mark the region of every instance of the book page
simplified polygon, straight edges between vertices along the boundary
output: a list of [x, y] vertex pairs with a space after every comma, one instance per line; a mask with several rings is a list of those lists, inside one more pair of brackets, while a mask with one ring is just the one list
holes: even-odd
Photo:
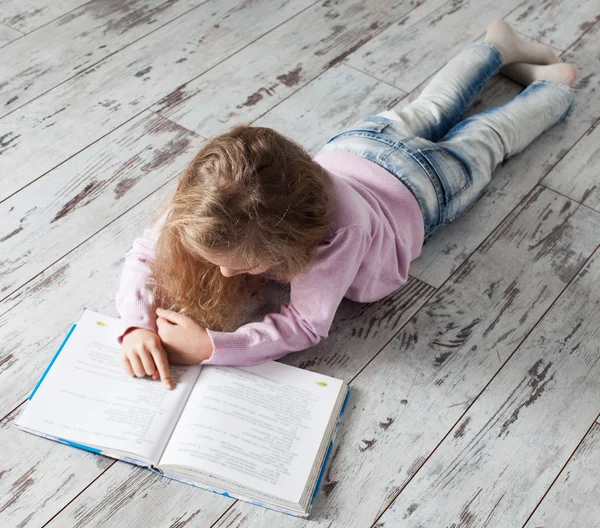
[[343, 381], [274, 362], [251, 367], [220, 367], [205, 365], [162, 457], [160, 463], [187, 466], [252, 489], [292, 501], [299, 501]]
[[154, 381], [149, 378], [133, 378], [125, 374], [118, 361], [119, 345], [117, 341], [118, 319], [107, 317], [86, 309], [76, 324], [75, 328], [18, 420], [18, 425], [56, 437], [85, 445], [128, 452], [156, 463], [161, 454], [184, 404], [196, 380], [201, 367], [197, 366], [181, 367], [170, 367], [175, 385], [174, 391], [167, 391], [160, 381]]

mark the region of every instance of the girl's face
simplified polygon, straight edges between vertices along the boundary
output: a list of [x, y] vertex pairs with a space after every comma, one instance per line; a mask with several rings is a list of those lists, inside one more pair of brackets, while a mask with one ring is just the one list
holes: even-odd
[[205, 251], [202, 256], [208, 261], [219, 267], [223, 276], [229, 277], [245, 273], [256, 275], [266, 272], [270, 267], [271, 265], [254, 262], [250, 262], [230, 256], [215, 254]]

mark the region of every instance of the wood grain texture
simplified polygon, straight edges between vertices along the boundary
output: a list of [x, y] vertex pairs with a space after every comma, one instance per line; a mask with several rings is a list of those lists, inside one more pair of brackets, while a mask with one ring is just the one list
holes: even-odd
[[359, 0], [344, 1], [323, 1], [302, 13], [196, 80], [180, 87], [155, 106], [153, 110], [206, 137], [221, 133], [238, 122], [254, 120], [327, 69], [340, 61], [414, 7], [415, 0], [366, 2]]
[[277, 0], [277, 3], [261, 0], [241, 4], [235, 0], [219, 1], [211, 0], [194, 9], [194, 16], [182, 17], [177, 24], [167, 24], [153, 33], [150, 38], [144, 38], [75, 77], [0, 120], [0, 201], [136, 115], [186, 81], [194, 78], [307, 6], [313, 0]]
[[2, 74], [0, 85], [0, 116], [21, 106], [43, 93], [168, 22], [199, 4], [202, 0], [129, 0], [120, 2], [101, 0], [95, 0], [57, 19], [2, 50], [0, 57], [0, 70]]
[[0, 298], [5, 297], [160, 187], [178, 175], [204, 142], [194, 134], [167, 120], [149, 112], [143, 112], [140, 116], [109, 134], [96, 143], [0, 204], [0, 240], [3, 251], [0, 257]]
[[578, 2], [575, 10], [573, 3], [566, 0], [546, 0], [538, 2], [528, 0], [507, 16], [506, 21], [519, 31], [531, 37], [564, 51], [597, 22], [600, 21], [600, 5], [597, 0], [585, 0]]
[[[600, 412], [600, 356], [597, 351], [600, 338], [600, 301], [596, 286], [600, 278], [600, 253], [597, 253], [550, 310], [471, 408], [379, 521], [380, 526], [467, 526], [505, 527], [523, 525]], [[548, 526], [589, 526], [599, 520], [597, 498], [598, 482], [596, 473], [593, 478], [583, 482], [574, 476], [574, 487], [580, 482], [582, 494], [577, 512], [566, 495], [555, 502], [549, 496], [549, 507], [556, 512], [562, 511], [563, 523], [554, 515]], [[583, 521], [578, 524], [568, 511], [572, 511]], [[597, 452], [590, 462], [600, 463]], [[586, 502], [584, 491], [591, 483]]]
[[0, 25], [0, 47], [2, 47], [16, 39], [17, 39], [23, 35], [19, 32], [1, 24]]
[[597, 126], [599, 122], [594, 127], [590, 128], [582, 138], [544, 179], [542, 183], [546, 186], [594, 209], [600, 211], [600, 181], [598, 177], [600, 170], [600, 127]]
[[[113, 462], [109, 459], [79, 450], [25, 433], [15, 427], [13, 423], [20, 409], [18, 409], [0, 421], [0, 444], [2, 448], [0, 455], [0, 525], [4, 527], [40, 527], [60, 510], [94, 478], [100, 474]], [[43, 496], [39, 493], [43, 490]]]
[[344, 65], [339, 63], [255, 122], [256, 126], [265, 126], [274, 128], [279, 132], [299, 142], [314, 155], [331, 136], [340, 131], [344, 126], [349, 125], [365, 115], [377, 113], [392, 107], [405, 96], [404, 92]]
[[[490, 184], [480, 199], [469, 212], [427, 239], [422, 255], [411, 267], [411, 273], [428, 283], [437, 286], [442, 284], [486, 238], [505, 217], [541, 179], [545, 177], [586, 132], [600, 116], [600, 99], [597, 94], [600, 87], [600, 24], [598, 24], [564, 55], [563, 59], [574, 64], [580, 73], [580, 79], [575, 89], [576, 102], [573, 114], [565, 121], [548, 130], [517, 156], [509, 159], [496, 169]], [[474, 103], [475, 111], [504, 103], [518, 91], [519, 87], [501, 76], [492, 80], [482, 94]]]
[[148, 470], [135, 467], [121, 462], [117, 462], [62, 512], [46, 526], [50, 528], [82, 528], [87, 527], [120, 528], [128, 526], [137, 527], [167, 528], [204, 527], [210, 526], [234, 500], [223, 496], [208, 492], [156, 475]]
[[[331, 465], [315, 504], [312, 525], [345, 528], [370, 526], [391, 502], [496, 373], [600, 243], [600, 215], [540, 186], [536, 191], [469, 260], [455, 275], [408, 323], [352, 383], [353, 392]], [[304, 526], [302, 521], [281, 518], [237, 502], [214, 527], [243, 528], [277, 525], [283, 528]]]
[[525, 528], [550, 528], [554, 526], [584, 526], [588, 528], [600, 528], [600, 510], [597, 498], [600, 496], [600, 483], [598, 479], [600, 472], [600, 424], [596, 423], [584, 438], [550, 490], [525, 526]]
[[502, 18], [521, 2], [514, 0], [499, 2], [491, 0], [477, 1], [452, 0], [439, 6], [426, 2], [420, 7], [379, 35], [345, 60], [347, 63], [356, 68], [388, 82], [407, 92], [412, 91], [435, 71], [440, 68], [464, 46], [472, 42], [485, 31], [488, 23], [495, 18]]
[[23, 33], [27, 33], [43, 25], [84, 4], [90, 0], [2, 0], [0, 7], [0, 23], [10, 27]]

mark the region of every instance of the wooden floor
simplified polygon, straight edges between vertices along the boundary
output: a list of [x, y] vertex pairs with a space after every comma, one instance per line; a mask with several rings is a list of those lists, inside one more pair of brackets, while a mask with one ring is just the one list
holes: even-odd
[[[600, 525], [600, 155], [600, 0], [543, 0], [325, 0], [0, 0], [0, 417], [0, 527], [105, 527], [326, 528], [411, 527], [588, 528]], [[521, 33], [551, 45], [578, 68], [577, 105], [573, 115], [498, 169], [487, 192], [472, 211], [428, 241], [406, 287], [380, 302], [368, 305], [343, 302], [328, 341], [285, 362], [346, 379], [354, 388], [329, 468], [309, 521], [292, 518], [161, 478], [145, 470], [22, 433], [10, 424], [83, 305], [115, 315], [114, 298], [125, 252], [150, 219], [155, 204], [173, 191], [178, 173], [206, 139], [241, 121], [275, 127], [315, 151], [327, 137], [359, 116], [402, 105], [414, 98], [433, 74], [465, 44], [481, 39], [490, 20], [504, 17]], [[521, 88], [497, 76], [473, 105], [473, 111], [504, 103]]]

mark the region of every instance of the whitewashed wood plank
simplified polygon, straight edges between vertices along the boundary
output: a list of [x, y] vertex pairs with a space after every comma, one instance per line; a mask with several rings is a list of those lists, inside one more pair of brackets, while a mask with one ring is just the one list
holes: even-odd
[[20, 409], [0, 421], [0, 444], [2, 448], [0, 452], [0, 526], [7, 527], [41, 526], [61, 509], [92, 480], [108, 468], [112, 460], [25, 433], [12, 425]]
[[516, 29], [529, 36], [564, 51], [597, 22], [600, 21], [600, 5], [597, 0], [582, 0], [575, 4], [566, 0], [546, 0], [542, 2], [537, 2], [528, 0], [522, 4], [505, 19]]
[[0, 7], [0, 22], [20, 32], [27, 33], [90, 1], [88, 0], [2, 0]]
[[[563, 59], [574, 64], [580, 73], [581, 78], [576, 89], [576, 103], [573, 115], [563, 122], [550, 129], [518, 155], [509, 159], [496, 169], [491, 182], [482, 197], [469, 212], [428, 239], [421, 257], [411, 267], [411, 273], [422, 280], [435, 286], [441, 285], [487, 237], [503, 219], [536, 184], [549, 173], [556, 164], [572, 147], [600, 116], [600, 99], [597, 95], [600, 84], [600, 24], [598, 24], [564, 55]], [[489, 85], [476, 103], [484, 102], [486, 106], [495, 106], [506, 101], [513, 94], [518, 93], [518, 86], [498, 75]]]
[[16, 39], [17, 39], [23, 35], [19, 32], [1, 24], [0, 25], [0, 47], [2, 47]]
[[186, 526], [195, 527], [209, 527], [234, 501], [223, 496], [201, 490], [157, 475], [148, 470], [135, 467], [118, 461], [109, 470], [111, 479], [103, 475], [79, 496], [63, 511], [46, 526], [50, 528], [82, 528], [86, 527], [121, 528], [126, 526], [137, 527], [147, 526], [154, 528], [162, 527], [177, 528]]
[[[338, 62], [413, 8], [413, 0], [366, 2], [359, 0], [343, 2], [324, 1], [312, 7], [251, 45], [198, 79], [183, 86], [155, 105], [152, 109], [187, 128], [207, 137], [220, 133], [241, 121], [251, 121], [257, 118], [331, 66]], [[428, 0], [425, 5], [440, 3], [441, 0]]]
[[0, 201], [139, 113], [174, 89], [178, 85], [197, 76], [309, 5], [312, 0], [279, 0], [275, 3], [265, 0], [241, 4], [235, 0], [220, 1], [210, 0], [193, 11], [193, 16], [182, 17], [175, 23], [168, 24], [54, 89], [0, 120]]
[[[330, 528], [349, 528], [370, 526], [385, 509], [503, 364], [580, 268], [600, 241], [600, 215], [540, 186], [536, 191], [470, 259], [461, 269], [408, 323], [352, 383], [353, 392], [333, 461], [315, 505], [313, 525]], [[237, 503], [214, 527], [248, 528], [274, 525], [283, 528], [304, 526], [303, 522], [279, 517]]]
[[0, 240], [2, 247], [0, 258], [0, 298], [5, 297], [161, 186], [178, 175], [199, 149], [204, 140], [175, 124], [150, 112], [144, 112], [129, 123], [113, 132], [0, 204]]
[[301, 89], [254, 123], [258, 126], [265, 126], [273, 128], [299, 142], [314, 155], [329, 138], [345, 126], [349, 125], [364, 115], [377, 113], [395, 106], [406, 94], [399, 90], [342, 64], [338, 64]]
[[407, 19], [399, 21], [348, 57], [345, 62], [358, 69], [390, 83], [407, 92], [412, 91], [435, 71], [439, 69], [465, 45], [473, 41], [485, 31], [488, 23], [495, 18], [502, 18], [521, 2], [514, 0], [500, 2], [489, 0], [479, 1], [471, 0], [462, 2], [447, 2], [441, 7], [432, 12], [425, 14], [427, 3], [424, 4], [423, 18], [417, 10]]
[[[598, 478], [600, 471], [600, 426], [597, 422], [585, 437], [582, 443], [562, 471], [557, 480], [524, 528], [539, 528], [557, 526], [584, 526], [588, 528], [600, 528], [600, 509], [598, 501], [600, 494], [600, 482]], [[569, 405], [573, 402], [569, 399]]]
[[[380, 526], [393, 526], [399, 523], [406, 527], [471, 525], [501, 528], [523, 525], [600, 412], [600, 356], [597, 349], [600, 336], [600, 298], [597, 287], [600, 276], [600, 253], [598, 252], [563, 294], [475, 403], [379, 521]], [[579, 498], [581, 525], [570, 515], [564, 524], [554, 515], [549, 526], [590, 526], [599, 520], [597, 494]], [[598, 473], [593, 475], [594, 487], [598, 489]], [[566, 506], [569, 500], [564, 496], [558, 503]], [[551, 510], [559, 505], [550, 499]]]
[[600, 132], [599, 121], [595, 126], [589, 129], [583, 137], [542, 181], [544, 185], [594, 209], [600, 211], [600, 182], [598, 178], [600, 171]]
[[202, 0], [178, 0], [166, 2], [162, 0], [130, 0], [118, 2], [101, 0], [95, 0], [46, 25], [9, 46], [5, 47], [0, 55], [0, 70], [2, 74], [0, 85], [0, 116], [19, 107], [81, 71], [179, 16], [199, 4]]

